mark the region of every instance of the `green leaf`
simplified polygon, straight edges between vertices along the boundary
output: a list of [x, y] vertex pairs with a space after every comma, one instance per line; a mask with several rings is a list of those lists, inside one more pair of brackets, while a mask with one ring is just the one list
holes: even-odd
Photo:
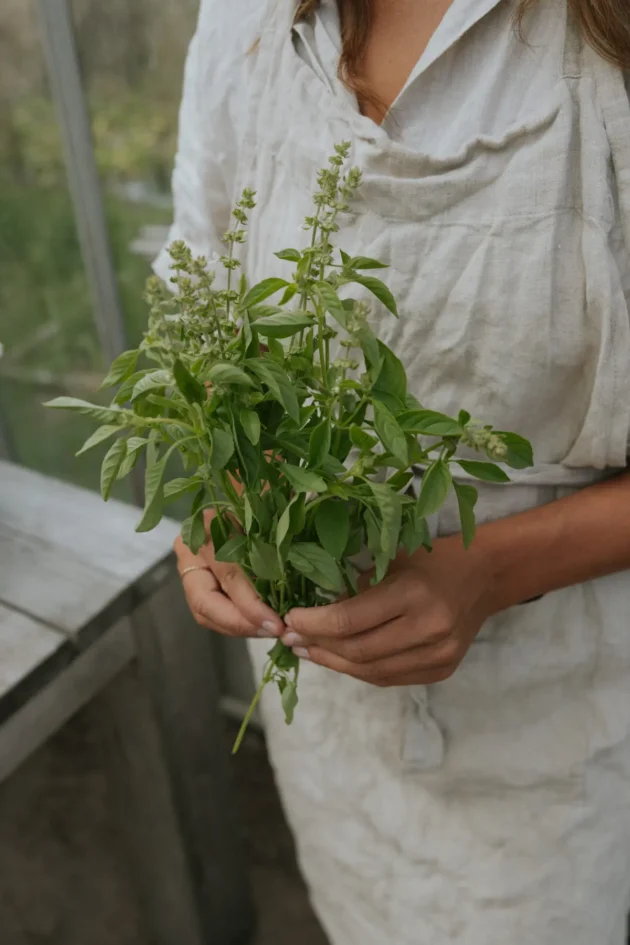
[[266, 344], [270, 357], [281, 364], [283, 364], [285, 359], [285, 350], [281, 341], [276, 338], [267, 335]]
[[382, 524], [381, 537], [381, 551], [390, 560], [394, 558], [398, 549], [402, 520], [402, 498], [386, 484], [370, 482], [370, 486], [375, 497], [380, 512]]
[[293, 498], [282, 514], [278, 524], [276, 535], [276, 545], [279, 551], [285, 541], [299, 534], [304, 527], [305, 519], [305, 494], [301, 493]]
[[331, 444], [331, 428], [328, 420], [324, 420], [314, 428], [310, 436], [309, 449], [309, 466], [314, 467], [320, 466], [325, 460], [330, 450]]
[[153, 450], [147, 453], [147, 467], [145, 477], [145, 504], [143, 516], [139, 524], [136, 528], [136, 532], [146, 532], [155, 528], [162, 518], [164, 503], [164, 494], [163, 481], [167, 462], [176, 446], [172, 446], [161, 459], [153, 461]]
[[230, 362], [217, 362], [204, 374], [204, 379], [218, 386], [225, 386], [231, 384], [253, 388], [256, 386], [252, 378], [240, 367]]
[[205, 546], [208, 540], [203, 515], [203, 511], [199, 510], [193, 515], [185, 520], [182, 524], [181, 535], [184, 542], [193, 554], [197, 555], [201, 549]]
[[291, 337], [299, 332], [316, 324], [315, 318], [308, 313], [298, 312], [285, 312], [256, 320], [252, 326], [256, 332], [264, 337], [279, 339]]
[[346, 328], [347, 320], [347, 313], [343, 303], [335, 290], [328, 282], [322, 281], [316, 284], [315, 289], [321, 304], [325, 311], [329, 312], [336, 321], [344, 328]]
[[274, 253], [274, 255], [279, 259], [288, 261], [299, 262], [301, 258], [301, 253], [296, 249], [290, 248]]
[[212, 451], [210, 465], [213, 471], [217, 472], [225, 468], [235, 452], [235, 445], [233, 436], [230, 432], [219, 427], [212, 429], [211, 435], [212, 441]]
[[173, 371], [175, 382], [180, 392], [189, 403], [197, 403], [201, 405], [207, 400], [207, 392], [203, 385], [193, 376], [179, 359], [175, 359], [173, 367]]
[[454, 486], [458, 502], [462, 531], [463, 541], [466, 548], [469, 548], [474, 538], [476, 530], [475, 507], [478, 500], [478, 492], [473, 486], [460, 484], [454, 481]]
[[391, 405], [392, 397], [402, 408], [405, 404], [407, 393], [407, 378], [403, 364], [395, 354], [383, 343], [379, 341], [378, 346], [382, 365], [373, 386], [373, 393], [376, 399], [380, 400], [392, 409]]
[[488, 482], [495, 483], [505, 483], [510, 482], [509, 475], [500, 467], [492, 463], [470, 461], [457, 459], [456, 462], [470, 475], [477, 479]]
[[147, 444], [147, 439], [139, 437], [130, 437], [127, 441], [127, 452], [119, 470], [117, 478], [120, 480], [124, 479], [136, 465], [142, 451]]
[[144, 369], [134, 373], [123, 382], [113, 399], [114, 404], [122, 405], [128, 403], [131, 399], [135, 386], [140, 379], [148, 374], [152, 373], [152, 369]]
[[405, 524], [402, 531], [401, 542], [410, 556], [423, 547], [430, 551], [432, 547], [431, 537], [429, 529], [425, 518], [419, 518], [414, 514]]
[[442, 508], [449, 494], [453, 481], [448, 465], [439, 458], [429, 466], [422, 479], [422, 484], [416, 508], [416, 513], [419, 518], [425, 518], [431, 516]]
[[450, 436], [461, 437], [465, 431], [459, 422], [441, 413], [428, 410], [405, 411], [397, 416], [398, 423], [407, 432], [411, 432], [416, 435], [437, 436], [435, 437]]
[[317, 506], [315, 513], [315, 526], [318, 538], [324, 549], [336, 560], [341, 560], [349, 539], [350, 529], [350, 512], [346, 502], [330, 499]]
[[371, 276], [364, 276], [353, 270], [352, 275], [352, 281], [362, 285], [366, 288], [394, 315], [398, 318], [398, 312], [395, 298], [387, 286], [380, 280]]
[[112, 445], [105, 456], [101, 467], [100, 486], [103, 499], [107, 501], [110, 495], [113, 484], [116, 479], [127, 450], [127, 443], [125, 439], [118, 439]]
[[210, 525], [210, 535], [215, 557], [220, 550], [229, 538], [229, 533], [228, 528], [220, 512], [217, 511], [215, 515], [211, 520]]
[[243, 408], [240, 412], [239, 416], [240, 422], [247, 437], [255, 447], [260, 441], [261, 428], [261, 424], [259, 416], [255, 411]]
[[196, 476], [189, 478], [176, 478], [167, 483], [164, 487], [164, 498], [165, 502], [170, 502], [178, 499], [191, 492], [198, 490], [202, 480]]
[[282, 574], [280, 567], [276, 550], [269, 544], [259, 539], [253, 538], [250, 553], [250, 559], [251, 567], [257, 577], [270, 581], [274, 581], [281, 580]]
[[470, 422], [471, 418], [471, 414], [465, 410], [461, 410], [458, 416], [458, 422], [464, 427]]
[[112, 436], [120, 431], [120, 426], [108, 424], [101, 427], [92, 434], [86, 441], [76, 455], [79, 456], [99, 445]]
[[133, 403], [140, 397], [150, 391], [162, 389], [169, 386], [174, 382], [170, 372], [162, 369], [151, 372], [143, 376], [135, 385], [130, 399]]
[[247, 539], [245, 535], [237, 534], [228, 539], [215, 554], [216, 560], [225, 563], [241, 563], [244, 559], [247, 543]]
[[273, 397], [283, 406], [290, 417], [298, 424], [300, 419], [300, 412], [298, 400], [290, 378], [279, 364], [269, 359], [260, 358], [247, 360], [247, 365], [252, 371], [268, 388]]
[[295, 466], [284, 462], [281, 467], [281, 472], [289, 481], [296, 492], [302, 492], [306, 493], [311, 492], [321, 493], [325, 492], [327, 488], [327, 484], [321, 477], [314, 473], [301, 467]]
[[389, 268], [389, 266], [377, 260], [362, 256], [358, 256], [348, 260], [346, 264], [349, 268], [354, 270], [377, 269], [382, 269]]
[[355, 424], [350, 427], [350, 434], [353, 445], [358, 448], [364, 453], [370, 453], [378, 443], [378, 440], [367, 432]]
[[288, 560], [296, 570], [302, 574], [315, 585], [326, 590], [341, 593], [344, 585], [342, 575], [338, 565], [334, 558], [325, 549], [314, 543], [297, 543], [291, 547], [288, 556]]
[[290, 284], [287, 288], [280, 300], [280, 305], [283, 306], [287, 304], [297, 293], [298, 290], [296, 284]]
[[281, 702], [285, 717], [285, 721], [287, 725], [293, 724], [295, 710], [299, 702], [296, 682], [292, 680], [287, 680], [281, 695]]
[[282, 289], [288, 287], [289, 283], [285, 280], [277, 278], [268, 278], [254, 286], [241, 301], [239, 304], [239, 309], [246, 309], [258, 304]]
[[127, 380], [134, 372], [139, 355], [139, 350], [135, 349], [126, 351], [119, 355], [112, 363], [108, 373], [101, 385], [101, 389], [115, 386]]
[[238, 460], [239, 468], [242, 477], [250, 489], [256, 488], [260, 477], [261, 465], [263, 459], [261, 451], [260, 445], [254, 446], [245, 434], [243, 429], [237, 425]]
[[405, 435], [397, 423], [393, 415], [384, 404], [374, 401], [374, 418], [375, 428], [381, 442], [390, 453], [401, 462], [406, 465], [408, 464], [408, 449]]
[[122, 422], [125, 418], [125, 412], [118, 406], [102, 407], [76, 398], [63, 396], [54, 399], [44, 404], [44, 406], [54, 409], [64, 409], [78, 412], [102, 423], [113, 423]]
[[250, 533], [253, 525], [254, 519], [252, 507], [249, 499], [247, 493], [244, 493], [243, 498], [244, 507], [245, 529], [247, 536]]
[[508, 454], [505, 461], [511, 468], [518, 469], [528, 468], [534, 465], [534, 457], [532, 445], [528, 440], [516, 434], [507, 432], [497, 432], [497, 434], [502, 440], [508, 448]]

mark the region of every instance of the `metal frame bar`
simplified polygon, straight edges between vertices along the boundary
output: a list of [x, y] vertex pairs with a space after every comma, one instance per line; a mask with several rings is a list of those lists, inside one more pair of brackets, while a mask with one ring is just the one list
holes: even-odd
[[[113, 261], [100, 181], [94, 153], [90, 120], [83, 83], [69, 0], [37, 0], [42, 41], [53, 95], [57, 107], [62, 134], [69, 187], [73, 201], [81, 251], [93, 299], [93, 315], [103, 356], [107, 364], [128, 347], [123, 313]], [[132, 475], [133, 496], [139, 504], [143, 503], [142, 469], [137, 468]]]

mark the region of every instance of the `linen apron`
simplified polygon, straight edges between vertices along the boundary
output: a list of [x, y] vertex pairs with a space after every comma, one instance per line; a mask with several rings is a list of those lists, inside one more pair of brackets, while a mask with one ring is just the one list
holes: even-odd
[[[449, 413], [464, 408], [483, 420], [530, 437], [536, 449], [537, 467], [513, 475], [509, 487], [480, 484], [479, 519], [486, 522], [547, 503], [625, 467], [630, 426], [630, 325], [621, 271], [630, 241], [630, 108], [621, 74], [584, 45], [568, 13], [566, 51], [553, 92], [527, 122], [517, 122], [500, 139], [480, 136], [450, 158], [412, 151], [395, 142], [330, 88], [330, 78], [296, 54], [290, 33], [295, 4], [279, 0], [270, 7], [248, 80], [249, 112], [243, 119], [234, 192], [247, 185], [259, 194], [244, 264], [250, 282], [287, 271], [271, 252], [303, 243], [302, 220], [311, 210], [310, 192], [336, 141], [348, 140], [365, 181], [335, 241], [348, 252], [376, 257], [392, 266], [384, 275], [400, 306], [399, 321], [375, 305], [372, 325], [405, 363], [411, 390], [426, 406]], [[454, 677], [434, 687], [381, 690], [306, 663], [300, 677], [300, 704], [293, 727], [284, 726], [276, 691], [262, 700], [271, 756], [316, 912], [335, 945], [623, 945], [630, 894], [630, 580], [625, 573], [561, 591], [489, 619]], [[458, 531], [457, 509], [450, 504], [433, 525], [437, 535]], [[259, 672], [267, 647], [256, 640], [250, 650]]]

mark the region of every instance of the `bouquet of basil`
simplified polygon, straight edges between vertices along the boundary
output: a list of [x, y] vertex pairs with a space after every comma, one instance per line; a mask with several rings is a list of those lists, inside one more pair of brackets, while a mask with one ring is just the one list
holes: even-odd
[[[249, 287], [235, 249], [247, 239], [248, 214], [255, 206], [253, 191], [245, 191], [233, 212], [234, 226], [225, 236], [224, 288], [217, 288], [206, 259], [194, 258], [184, 242], [171, 245], [174, 294], [157, 277], [148, 281], [149, 325], [139, 349], [125, 352], [113, 364], [102, 386], [119, 388], [107, 408], [63, 396], [47, 405], [87, 414], [101, 424], [80, 452], [112, 440], [102, 464], [101, 489], [106, 500], [115, 481], [128, 475], [144, 453], [146, 460], [145, 508], [137, 531], [148, 531], [158, 524], [169, 501], [190, 495], [190, 514], [182, 526], [183, 539], [195, 554], [208, 540], [204, 510], [214, 509], [210, 535], [218, 561], [239, 563], [262, 597], [281, 617], [294, 607], [311, 607], [357, 591], [356, 555], [367, 547], [373, 563], [373, 582], [381, 582], [398, 550], [432, 549], [427, 518], [438, 511], [454, 489], [459, 505], [464, 544], [474, 539], [476, 490], [452, 479], [453, 463], [481, 481], [507, 482], [503, 465], [522, 468], [533, 462], [530, 444], [518, 435], [499, 432], [473, 419], [464, 409], [455, 418], [424, 408], [408, 390], [404, 366], [368, 325], [369, 305], [340, 291], [353, 284], [369, 292], [397, 318], [397, 303], [385, 283], [371, 273], [386, 267], [376, 260], [334, 251], [333, 238], [362, 179], [359, 169], [346, 167], [350, 145], [340, 144], [319, 176], [313, 211], [303, 225], [311, 237], [307, 249], [285, 249], [275, 254], [293, 270], [287, 279], [269, 278]], [[264, 677], [235, 749], [266, 684], [277, 683], [288, 724], [296, 708], [299, 659], [279, 641], [270, 652]], [[187, 475], [165, 482], [168, 460], [178, 452]], [[483, 462], [457, 458], [463, 445], [485, 454]], [[424, 471], [418, 496], [409, 493], [414, 466]], [[342, 357], [331, 356], [333, 339]]]

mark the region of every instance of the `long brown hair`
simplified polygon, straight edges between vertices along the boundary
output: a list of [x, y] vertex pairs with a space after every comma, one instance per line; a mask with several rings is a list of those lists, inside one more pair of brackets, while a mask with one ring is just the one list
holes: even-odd
[[[602, 56], [625, 69], [630, 69], [630, 0], [568, 0], [587, 40]], [[373, 0], [337, 0], [341, 15], [343, 48], [340, 63], [340, 74], [346, 84], [356, 92], [359, 100], [369, 101], [383, 108], [362, 78], [360, 66], [373, 22]], [[298, 7], [296, 20], [304, 19], [320, 5], [320, 0], [302, 0]], [[517, 18], [522, 30], [526, 15], [539, 0], [519, 0]]]

